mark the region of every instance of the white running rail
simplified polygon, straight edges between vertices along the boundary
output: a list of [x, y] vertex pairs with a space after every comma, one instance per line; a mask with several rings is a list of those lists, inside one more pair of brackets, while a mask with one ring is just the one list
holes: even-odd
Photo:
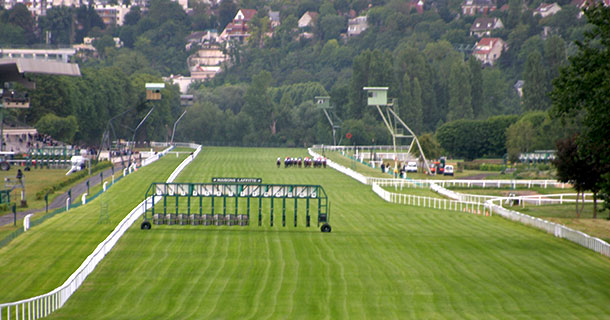
[[[144, 213], [145, 203], [150, 207], [152, 204], [151, 197], [143, 201], [126, 216], [105, 240], [100, 243], [94, 251], [90, 254], [76, 271], [59, 287], [48, 293], [31, 298], [9, 303], [0, 304], [0, 320], [9, 319], [36, 319], [45, 317], [63, 306], [70, 297], [76, 291], [98, 264], [114, 246], [122, 236], [140, 216]], [[198, 154], [202, 150], [199, 145], [193, 155], [186, 158], [173, 172], [166, 182], [172, 182], [177, 176]], [[163, 151], [167, 153], [169, 148]]]
[[562, 225], [539, 218], [530, 216], [513, 210], [507, 209], [494, 203], [496, 201], [501, 201], [505, 198], [498, 198], [500, 199], [489, 200], [486, 202], [492, 212], [498, 214], [507, 219], [515, 221], [541, 229], [557, 237], [566, 239], [597, 252], [610, 258], [610, 244], [600, 239]]
[[551, 188], [549, 187], [565, 189], [570, 187], [570, 184], [564, 183], [554, 180], [463, 180], [453, 179], [449, 180], [433, 179], [428, 180], [418, 179], [411, 179], [407, 180], [403, 179], [367, 177], [369, 181], [377, 183], [381, 185], [394, 184], [400, 185], [401, 183], [405, 185], [410, 184], [417, 187], [426, 188], [431, 184], [437, 184], [444, 187], [461, 187], [472, 188], [476, 187], [483, 188], [497, 188], [508, 187], [513, 188], [522, 187], [533, 188], [531, 187]]
[[[515, 202], [521, 205], [527, 204], [541, 205], [571, 203], [575, 202], [576, 194], [561, 194], [507, 197], [499, 197], [463, 194], [445, 188], [445, 186], [478, 187], [496, 187], [509, 186], [513, 188], [517, 186], [525, 186], [529, 188], [533, 186], [563, 188], [570, 186], [554, 180], [411, 180], [376, 178], [368, 177], [330, 161], [331, 167], [363, 183], [372, 185], [373, 191], [383, 199], [388, 202], [446, 210], [463, 211], [478, 214], [491, 215], [495, 213], [505, 218], [544, 230], [557, 237], [566, 239], [604, 255], [610, 257], [610, 244], [600, 239], [562, 225], [502, 207], [502, 202]], [[385, 190], [381, 186], [399, 187], [428, 188], [453, 200], [394, 193]], [[590, 203], [594, 201], [586, 197], [592, 197], [592, 194], [585, 194], [585, 203]], [[320, 156], [309, 148], [309, 153], [315, 157]]]

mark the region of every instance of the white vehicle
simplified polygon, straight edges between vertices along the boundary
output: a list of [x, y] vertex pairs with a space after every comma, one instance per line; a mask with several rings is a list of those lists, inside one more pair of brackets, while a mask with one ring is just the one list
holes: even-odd
[[71, 174], [73, 172], [79, 171], [85, 168], [86, 166], [86, 158], [82, 156], [72, 156], [71, 159], [71, 169], [65, 174], [67, 175]]
[[406, 166], [406, 172], [414, 172], [416, 173], [418, 171], [417, 164], [416, 162], [408, 162]]
[[451, 165], [445, 165], [444, 170], [444, 175], [448, 175], [453, 176], [454, 174], [454, 167]]

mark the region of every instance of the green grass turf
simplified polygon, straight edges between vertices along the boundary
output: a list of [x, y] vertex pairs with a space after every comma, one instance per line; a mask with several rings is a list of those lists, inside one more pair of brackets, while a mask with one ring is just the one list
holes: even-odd
[[81, 207], [59, 214], [40, 225], [21, 235], [0, 250], [0, 302], [11, 302], [45, 293], [61, 285], [95, 248], [136, 205], [143, 200], [146, 188], [154, 181], [165, 181], [171, 172], [187, 155], [179, 157], [166, 157], [122, 179], [106, 192], [105, 198], [108, 202], [109, 224], [98, 224], [100, 213], [100, 197]]
[[371, 192], [370, 188], [330, 169], [276, 169], [275, 158], [286, 154], [305, 155], [305, 150], [205, 148], [196, 161], [178, 179], [182, 181], [205, 182], [216, 176], [262, 177], [265, 183], [303, 183], [323, 185], [332, 202], [332, 234], [322, 234], [317, 228], [268, 226], [257, 227], [153, 226], [152, 230], [143, 231], [135, 224], [65, 306], [50, 318], [59, 319], [87, 318], [92, 319], [283, 319], [306, 318], [312, 319], [453, 318], [489, 319], [498, 318], [609, 318], [610, 312], [610, 259], [570, 242], [501, 218], [425, 209], [386, 203]]

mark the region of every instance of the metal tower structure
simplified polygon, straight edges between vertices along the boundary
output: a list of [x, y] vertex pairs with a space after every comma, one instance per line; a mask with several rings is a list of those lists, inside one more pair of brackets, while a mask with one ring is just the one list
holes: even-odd
[[[315, 102], [318, 109], [322, 109], [326, 117], [330, 124], [332, 129], [333, 141], [333, 145], [337, 146], [336, 135], [337, 131], [341, 129], [341, 120], [336, 114], [333, 110], [333, 106], [330, 105], [330, 96], [315, 96]], [[341, 136], [339, 143], [341, 143]]]
[[394, 152], [396, 155], [396, 143], [397, 139], [410, 139], [410, 143], [408, 153], [412, 152], [414, 146], [416, 144], [420, 154], [423, 159], [426, 172], [431, 175], [430, 168], [422, 148], [417, 137], [414, 133], [399, 116], [395, 109], [395, 105], [398, 99], [392, 99], [389, 103], [387, 96], [388, 87], [364, 87], [363, 89], [367, 91], [367, 102], [368, 106], [375, 106], [377, 109], [386, 127], [392, 136]]

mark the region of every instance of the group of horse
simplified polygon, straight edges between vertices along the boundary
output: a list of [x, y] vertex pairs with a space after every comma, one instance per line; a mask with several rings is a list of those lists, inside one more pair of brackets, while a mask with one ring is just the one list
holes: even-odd
[[[324, 157], [318, 157], [314, 159], [308, 157], [302, 158], [297, 158], [287, 157], [283, 160], [285, 168], [294, 167], [303, 168], [301, 167], [309, 168], [307, 167], [322, 168], [326, 168], [327, 163], [327, 159]], [[277, 167], [280, 168], [282, 163], [281, 157], [277, 157]]]

